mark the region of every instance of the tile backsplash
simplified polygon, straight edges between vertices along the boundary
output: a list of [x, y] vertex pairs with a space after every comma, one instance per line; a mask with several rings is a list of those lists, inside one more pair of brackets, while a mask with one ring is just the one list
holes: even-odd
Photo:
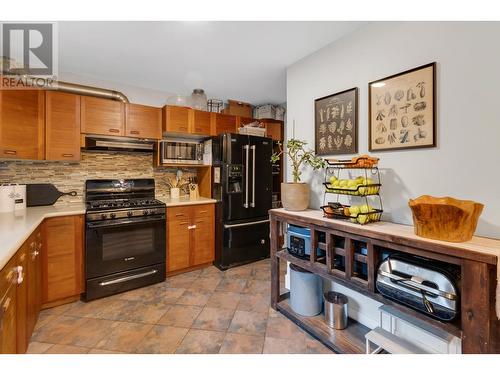
[[[166, 183], [167, 178], [175, 178], [177, 169], [153, 168], [152, 155], [148, 153], [126, 152], [98, 152], [82, 150], [81, 161], [77, 162], [34, 161], [4, 160], [0, 161], [0, 184], [5, 183], [53, 183], [61, 192], [77, 191], [77, 197], [64, 196], [59, 199], [56, 204], [62, 204], [72, 202], [83, 202], [85, 179], [119, 179], [142, 178], [154, 178], [156, 186], [156, 195], [169, 196], [169, 189]], [[183, 169], [183, 177], [196, 177], [196, 169]]]

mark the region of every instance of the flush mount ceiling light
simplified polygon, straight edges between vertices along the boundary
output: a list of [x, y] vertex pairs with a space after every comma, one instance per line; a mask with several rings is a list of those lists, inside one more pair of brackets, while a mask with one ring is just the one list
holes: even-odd
[[376, 82], [378, 83], [374, 83], [373, 82], [372, 87], [382, 87], [386, 85], [384, 82]]

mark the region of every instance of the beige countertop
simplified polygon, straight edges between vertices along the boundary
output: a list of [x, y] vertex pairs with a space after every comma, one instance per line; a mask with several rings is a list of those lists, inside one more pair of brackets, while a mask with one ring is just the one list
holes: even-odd
[[72, 204], [51, 206], [31, 207], [25, 210], [12, 213], [0, 213], [0, 269], [4, 267], [10, 259], [45, 218], [60, 216], [79, 215], [85, 213], [85, 206], [82, 202], [81, 204]]
[[218, 202], [215, 199], [200, 197], [196, 199], [190, 199], [189, 196], [185, 196], [178, 199], [171, 199], [170, 197], [162, 196], [158, 196], [155, 198], [165, 203], [167, 207], [184, 206], [190, 205], [209, 204]]

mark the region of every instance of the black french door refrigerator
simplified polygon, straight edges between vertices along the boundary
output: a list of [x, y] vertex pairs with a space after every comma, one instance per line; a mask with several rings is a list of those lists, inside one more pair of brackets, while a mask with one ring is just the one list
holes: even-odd
[[213, 189], [213, 195], [218, 201], [216, 208], [216, 251], [214, 264], [221, 269], [225, 269], [269, 257], [269, 221], [268, 212], [272, 204], [272, 168], [270, 160], [272, 153], [272, 139], [268, 138], [228, 133], [224, 133], [212, 139]]

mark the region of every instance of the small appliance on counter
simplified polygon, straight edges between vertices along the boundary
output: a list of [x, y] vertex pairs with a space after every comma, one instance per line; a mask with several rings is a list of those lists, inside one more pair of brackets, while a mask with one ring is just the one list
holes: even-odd
[[0, 213], [7, 212], [21, 211], [26, 209], [26, 185], [22, 184], [6, 184], [0, 186]]
[[[310, 258], [311, 250], [311, 238], [310, 229], [302, 227], [288, 224], [288, 228], [287, 233], [288, 252], [296, 257], [308, 259]], [[325, 256], [325, 251], [318, 247], [316, 250], [317, 258]], [[325, 237], [324, 233], [320, 233], [318, 238], [320, 242], [325, 242]]]
[[380, 265], [377, 273], [376, 284], [377, 290], [384, 296], [443, 321], [453, 320], [458, 314], [460, 310], [458, 283], [460, 279], [460, 271], [459, 267], [415, 256], [398, 254], [390, 254]]

